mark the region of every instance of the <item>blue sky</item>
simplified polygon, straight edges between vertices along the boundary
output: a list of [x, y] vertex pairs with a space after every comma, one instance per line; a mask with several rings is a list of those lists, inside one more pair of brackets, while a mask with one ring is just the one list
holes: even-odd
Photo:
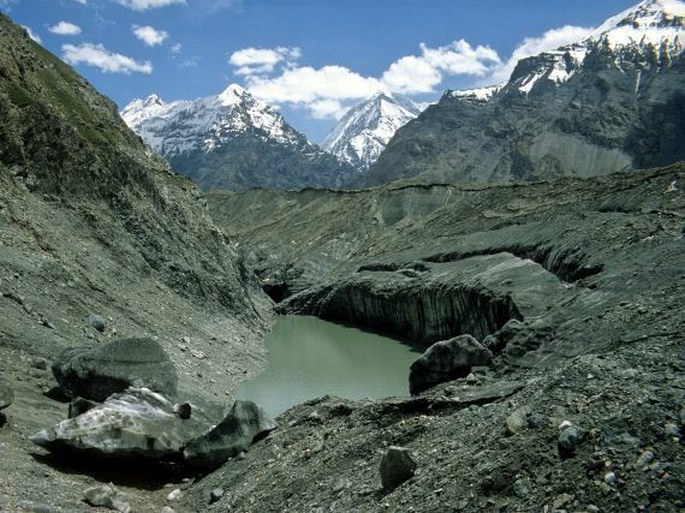
[[158, 93], [164, 100], [187, 99], [217, 94], [233, 81], [251, 90], [255, 95], [280, 109], [291, 124], [319, 143], [348, 107], [379, 90], [404, 94], [417, 101], [436, 101], [445, 89], [470, 88], [504, 81], [518, 58], [579, 39], [612, 15], [633, 6], [636, 0], [576, 0], [572, 2], [551, 0], [393, 0], [0, 0], [0, 9], [18, 23], [29, 28], [42, 45], [71, 64], [97, 88], [122, 107], [132, 99]]

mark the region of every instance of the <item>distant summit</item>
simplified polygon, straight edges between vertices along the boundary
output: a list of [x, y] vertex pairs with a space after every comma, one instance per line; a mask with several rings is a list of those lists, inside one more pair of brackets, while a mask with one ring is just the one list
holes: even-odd
[[360, 171], [365, 171], [376, 161], [388, 142], [399, 128], [416, 117], [420, 113], [421, 109], [409, 99], [396, 95], [390, 95], [380, 92], [351, 108], [331, 132], [323, 142], [322, 147], [342, 161], [349, 164]]
[[121, 112], [123, 119], [155, 151], [168, 159], [173, 169], [189, 176], [205, 189], [222, 188], [241, 190], [257, 187], [284, 189], [295, 189], [305, 187], [343, 187], [351, 180], [354, 171], [307, 140], [305, 136], [291, 127], [275, 109], [256, 99], [247, 90], [233, 83], [219, 94], [190, 101], [183, 100], [166, 103], [154, 94], [145, 99], [132, 100]]

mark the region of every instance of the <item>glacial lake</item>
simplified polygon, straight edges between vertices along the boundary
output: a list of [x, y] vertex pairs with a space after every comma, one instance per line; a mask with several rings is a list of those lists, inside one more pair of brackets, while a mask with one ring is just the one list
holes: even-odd
[[266, 340], [269, 352], [267, 369], [253, 378], [242, 383], [234, 393], [236, 399], [251, 400], [262, 406], [270, 416], [275, 416], [295, 405], [327, 394], [350, 399], [377, 398], [409, 395], [408, 383], [409, 367], [421, 354], [421, 350], [390, 338], [306, 316], [280, 316]]

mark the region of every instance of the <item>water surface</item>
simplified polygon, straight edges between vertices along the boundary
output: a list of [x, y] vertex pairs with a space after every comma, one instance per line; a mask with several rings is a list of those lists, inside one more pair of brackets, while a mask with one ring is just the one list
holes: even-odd
[[273, 330], [267, 338], [269, 356], [268, 369], [242, 384], [235, 392], [236, 398], [253, 400], [274, 416], [301, 402], [328, 394], [350, 399], [375, 398], [409, 395], [408, 386], [409, 365], [418, 358], [421, 351], [390, 338], [306, 316], [283, 316], [278, 318]]

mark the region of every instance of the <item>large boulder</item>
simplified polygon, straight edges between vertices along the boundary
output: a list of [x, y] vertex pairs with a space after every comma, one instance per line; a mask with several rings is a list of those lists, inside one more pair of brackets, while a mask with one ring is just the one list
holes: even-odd
[[269, 418], [263, 409], [251, 401], [245, 401], [237, 400], [224, 420], [204, 435], [190, 442], [184, 451], [184, 458], [190, 465], [212, 469], [217, 468], [230, 458], [236, 456], [277, 427], [276, 422]]
[[469, 335], [462, 335], [455, 338], [435, 343], [418, 358], [410, 367], [409, 386], [411, 394], [416, 394], [440, 383], [467, 376], [470, 372], [472, 366], [488, 365], [492, 357], [492, 353], [481, 345], [475, 338]]
[[89, 345], [69, 348], [63, 351], [52, 366], [53, 373], [63, 391], [70, 397], [79, 397], [101, 402], [113, 394], [123, 392], [130, 387], [144, 387], [171, 397], [176, 394], [178, 379], [175, 368], [164, 351], [156, 341], [144, 337], [117, 340], [102, 346]]
[[213, 420], [198, 407], [193, 408], [193, 415], [187, 419], [182, 419], [174, 412], [174, 404], [169, 398], [145, 388], [136, 389], [132, 388], [121, 394], [114, 394], [103, 403], [75, 417], [62, 421], [53, 427], [40, 431], [31, 438], [32, 442], [51, 451], [69, 451], [91, 456], [130, 459], [148, 458], [153, 459], [165, 458], [172, 459], [180, 459], [183, 449], [188, 442], [204, 433], [212, 426]]

